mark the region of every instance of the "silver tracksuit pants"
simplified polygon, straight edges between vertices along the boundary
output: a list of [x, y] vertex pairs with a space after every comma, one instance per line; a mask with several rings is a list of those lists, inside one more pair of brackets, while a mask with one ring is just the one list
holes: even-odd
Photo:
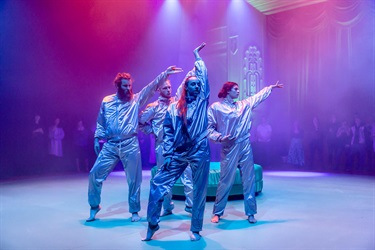
[[159, 219], [162, 206], [163, 197], [170, 192], [174, 184], [190, 163], [191, 171], [192, 169], [193, 185], [193, 202], [191, 224], [190, 230], [193, 232], [198, 232], [202, 230], [205, 205], [208, 182], [210, 159], [210, 153], [207, 139], [204, 139], [187, 153], [180, 154], [176, 154], [172, 157], [172, 161], [168, 167], [162, 166], [160, 170], [156, 174], [150, 184], [150, 191], [147, 214], [147, 219], [150, 224], [155, 225], [159, 223]]
[[[185, 200], [185, 204], [188, 208], [193, 206], [193, 190], [192, 175], [192, 171], [190, 166], [187, 166], [185, 170], [181, 176], [181, 182], [183, 183], [184, 187], [184, 193], [186, 198]], [[156, 147], [156, 157], [157, 165], [160, 169], [165, 159], [162, 154], [163, 154], [163, 145], [159, 143]], [[173, 208], [172, 196], [173, 196], [172, 192], [169, 192], [169, 193], [165, 195], [163, 202], [163, 209], [171, 211]]]
[[140, 205], [140, 193], [142, 178], [142, 171], [141, 154], [137, 137], [133, 137], [119, 142], [108, 142], [104, 143], [103, 147], [99, 154], [93, 167], [90, 172], [89, 177], [88, 197], [88, 201], [91, 207], [97, 207], [101, 201], [101, 196], [102, 186], [107, 177], [113, 170], [117, 163], [121, 160], [126, 176], [128, 184], [128, 195], [129, 211], [130, 213], [139, 212], [141, 208]]
[[252, 215], [257, 213], [257, 207], [255, 195], [256, 188], [255, 183], [255, 174], [253, 156], [251, 144], [249, 140], [246, 140], [239, 143], [235, 143], [230, 145], [223, 145], [221, 153], [221, 161], [220, 166], [221, 170], [220, 175], [220, 179], [217, 190], [215, 203], [213, 209], [213, 214], [221, 216], [223, 215], [228, 199], [229, 194], [235, 179], [237, 166], [239, 168], [241, 176], [243, 187], [244, 201], [245, 213], [247, 216]]

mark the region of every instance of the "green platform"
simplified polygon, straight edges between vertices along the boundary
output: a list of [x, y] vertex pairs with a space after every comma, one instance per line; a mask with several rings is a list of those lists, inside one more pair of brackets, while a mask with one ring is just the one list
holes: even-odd
[[[220, 162], [211, 162], [210, 165], [209, 184], [208, 182], [207, 197], [215, 197], [218, 183], [220, 179]], [[254, 164], [255, 171], [256, 187], [256, 196], [262, 191], [263, 187], [263, 173], [261, 165]], [[231, 190], [230, 195], [243, 195], [243, 189], [239, 169], [236, 169], [236, 178]], [[173, 196], [184, 196], [184, 188], [180, 178], [178, 179], [172, 189]], [[151, 173], [152, 177], [156, 174], [157, 170], [156, 166], [151, 169]]]

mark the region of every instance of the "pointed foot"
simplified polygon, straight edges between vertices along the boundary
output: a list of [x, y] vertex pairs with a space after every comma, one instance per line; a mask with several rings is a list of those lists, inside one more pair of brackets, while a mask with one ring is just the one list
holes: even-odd
[[150, 241], [157, 230], [159, 230], [159, 228], [160, 228], [158, 224], [157, 225], [153, 225], [149, 224], [148, 227], [146, 238], [142, 239], [142, 241]]
[[200, 236], [199, 232], [192, 232], [191, 237], [190, 235], [190, 240], [193, 241], [199, 241], [201, 238], [201, 234]]
[[90, 210], [90, 217], [86, 219], [86, 222], [91, 222], [95, 220], [96, 219], [95, 217], [97, 213], [101, 210], [101, 206], [96, 206], [98, 207], [93, 207], [95, 208], [91, 207]]
[[168, 215], [172, 215], [172, 213], [173, 215], [172, 210], [164, 210], [164, 211], [161, 215], [161, 217], [168, 216]]

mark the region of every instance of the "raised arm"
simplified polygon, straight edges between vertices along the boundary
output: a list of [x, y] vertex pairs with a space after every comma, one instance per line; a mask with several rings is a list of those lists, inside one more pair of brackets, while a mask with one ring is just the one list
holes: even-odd
[[193, 52], [195, 57], [196, 61], [201, 59], [199, 53], [200, 50], [205, 47], [206, 44], [203, 42], [203, 43], [196, 48], [195, 48]]
[[202, 92], [200, 93], [204, 94], [204, 98], [207, 99], [209, 98], [210, 90], [209, 86], [208, 79], [207, 69], [204, 62], [200, 56], [199, 53], [200, 50], [205, 47], [205, 45], [207, 44], [203, 43], [195, 49], [194, 50], [193, 52], [196, 60], [195, 63], [195, 73], [196, 77], [200, 80], [202, 85], [201, 86]]
[[155, 94], [155, 92], [160, 85], [166, 80], [169, 75], [179, 73], [183, 71], [181, 68], [178, 68], [174, 66], [169, 66], [165, 71], [161, 73], [151, 82], [142, 89], [139, 93], [139, 100], [140, 106], [141, 106], [145, 105], [150, 98]]

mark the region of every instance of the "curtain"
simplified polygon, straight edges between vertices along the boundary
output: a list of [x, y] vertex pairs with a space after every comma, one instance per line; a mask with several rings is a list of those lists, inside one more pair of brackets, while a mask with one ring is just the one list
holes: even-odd
[[329, 0], [325, 2], [267, 16], [266, 21], [266, 69], [268, 78], [281, 80], [285, 85], [285, 108], [288, 116], [312, 116], [318, 114], [335, 113], [344, 118], [350, 117], [353, 113], [365, 115], [369, 113], [375, 114], [375, 62], [374, 49], [375, 1], [369, 0]]

